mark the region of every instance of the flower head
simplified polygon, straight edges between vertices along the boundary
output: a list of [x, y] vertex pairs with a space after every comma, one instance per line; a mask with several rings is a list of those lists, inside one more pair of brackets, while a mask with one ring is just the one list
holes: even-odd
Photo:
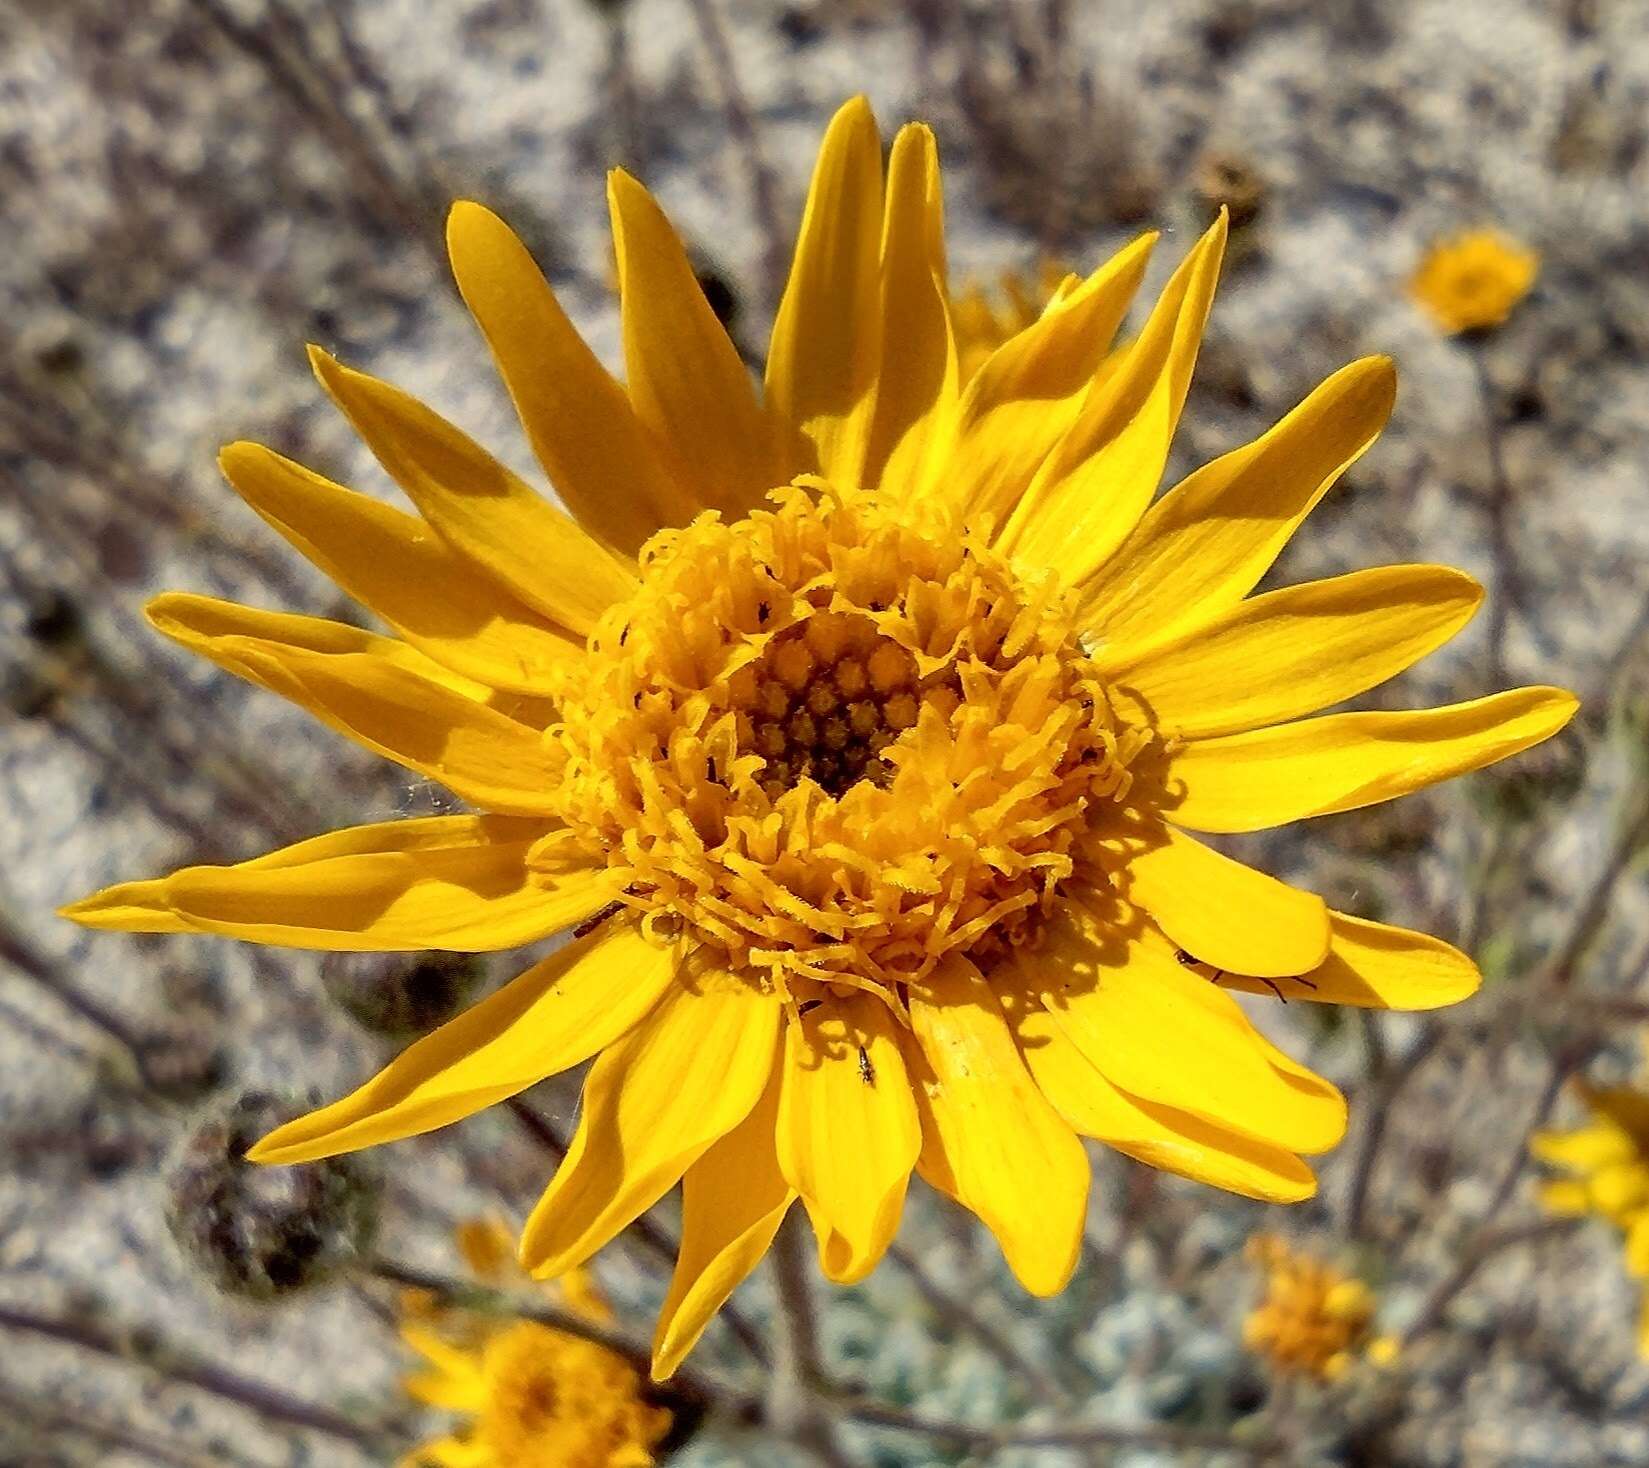
[[[402, 1339], [425, 1363], [404, 1382], [413, 1399], [470, 1419], [454, 1434], [423, 1444], [410, 1455], [403, 1468], [459, 1465], [463, 1468], [646, 1468], [655, 1461], [651, 1450], [671, 1428], [671, 1413], [644, 1400], [639, 1374], [621, 1356], [589, 1340], [531, 1321], [497, 1321], [457, 1311], [434, 1310], [413, 1290], [403, 1304]], [[490, 1284], [513, 1283], [513, 1240], [497, 1219], [475, 1219], [459, 1225], [458, 1246], [479, 1279]], [[551, 1298], [597, 1324], [611, 1319], [611, 1310], [582, 1270], [544, 1286]]]
[[[1624, 1235], [1627, 1272], [1638, 1281], [1649, 1280], [1649, 1090], [1641, 1087], [1599, 1088], [1583, 1084], [1578, 1089], [1591, 1114], [1587, 1122], [1570, 1131], [1548, 1130], [1535, 1134], [1530, 1145], [1534, 1157], [1568, 1175], [1548, 1180], [1540, 1188], [1540, 1201], [1549, 1212], [1567, 1216], [1596, 1215], [1613, 1223]], [[1640, 1354], [1649, 1359], [1649, 1299], [1647, 1295], [1640, 1316], [1638, 1337]]]
[[1460, 233], [1437, 241], [1426, 253], [1410, 282], [1410, 293], [1446, 333], [1454, 334], [1481, 330], [1502, 324], [1531, 288], [1538, 272], [1539, 254], [1498, 231], [1485, 229]]
[[1154, 243], [1146, 236], [1061, 293], [963, 380], [944, 273], [940, 182], [932, 134], [914, 124], [897, 135], [887, 175], [869, 107], [853, 101], [826, 134], [758, 395], [654, 200], [623, 172], [610, 180], [627, 380], [611, 378], [579, 339], [519, 240], [479, 205], [457, 205], [448, 228], [454, 270], [567, 515], [410, 396], [315, 353], [319, 378], [420, 512], [391, 509], [250, 444], [224, 452], [227, 476], [262, 515], [393, 628], [394, 636], [176, 594], [150, 608], [159, 629], [461, 797], [479, 812], [356, 827], [243, 863], [115, 886], [66, 910], [91, 927], [208, 933], [309, 948], [499, 950], [574, 928], [570, 943], [408, 1050], [358, 1091], [265, 1137], [254, 1160], [293, 1163], [430, 1131], [592, 1058], [575, 1138], [521, 1239], [521, 1259], [541, 1277], [573, 1269], [682, 1180], [683, 1247], [656, 1338], [655, 1372], [668, 1374], [801, 1200], [831, 1279], [859, 1280], [886, 1249], [913, 1169], [982, 1217], [1027, 1289], [1056, 1292], [1075, 1268], [1090, 1177], [1082, 1135], [1169, 1170], [1266, 1200], [1307, 1198], [1316, 1183], [1302, 1156], [1334, 1147], [1346, 1124], [1341, 1094], [1260, 1037], [1226, 989], [1338, 1003], [1423, 1009], [1464, 998], [1479, 982], [1469, 959], [1436, 939], [1352, 917], [1220, 854], [1200, 834], [1250, 831], [1386, 800], [1512, 754], [1556, 732], [1576, 706], [1562, 690], [1529, 687], [1435, 710], [1314, 714], [1385, 681], [1459, 630], [1481, 598], [1471, 578], [1442, 567], [1400, 565], [1249, 595], [1314, 504], [1381, 430], [1394, 396], [1390, 362], [1370, 358], [1342, 369], [1269, 432], [1155, 498], [1219, 271], [1223, 219], [1190, 250], [1127, 346], [1112, 347]]
[[[1247, 1256], [1265, 1270], [1264, 1296], [1243, 1323], [1244, 1344], [1267, 1359], [1278, 1372], [1311, 1376], [1324, 1381], [1334, 1381], [1350, 1367], [1355, 1353], [1366, 1344], [1376, 1302], [1366, 1283], [1293, 1248], [1276, 1235], [1255, 1235], [1249, 1242]], [[1389, 1345], [1382, 1343], [1381, 1357], [1390, 1360]]]

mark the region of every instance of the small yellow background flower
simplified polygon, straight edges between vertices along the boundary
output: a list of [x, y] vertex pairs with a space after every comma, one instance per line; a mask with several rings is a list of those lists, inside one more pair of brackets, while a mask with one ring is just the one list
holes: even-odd
[[1411, 294], [1445, 331], [1452, 334], [1485, 329], [1502, 324], [1533, 286], [1539, 267], [1539, 254], [1496, 230], [1475, 230], [1440, 239], [1427, 251], [1410, 283]]
[[[1278, 1371], [1311, 1376], [1328, 1382], [1337, 1379], [1350, 1367], [1355, 1353], [1366, 1342], [1376, 1303], [1366, 1283], [1295, 1249], [1276, 1235], [1257, 1235], [1250, 1240], [1246, 1254], [1264, 1270], [1264, 1296], [1244, 1322], [1243, 1343], [1266, 1358]], [[1389, 1347], [1382, 1346], [1379, 1356], [1392, 1360]]]
[[[1530, 1145], [1534, 1157], [1569, 1175], [1544, 1182], [1540, 1189], [1540, 1201], [1549, 1212], [1565, 1216], [1595, 1215], [1613, 1223], [1623, 1233], [1627, 1273], [1639, 1281], [1649, 1281], [1649, 1089], [1634, 1087], [1598, 1088], [1582, 1083], [1577, 1089], [1592, 1115], [1586, 1123], [1570, 1131], [1548, 1130], [1535, 1134]], [[1639, 1315], [1639, 1353], [1649, 1360], [1649, 1299], [1647, 1295]]]

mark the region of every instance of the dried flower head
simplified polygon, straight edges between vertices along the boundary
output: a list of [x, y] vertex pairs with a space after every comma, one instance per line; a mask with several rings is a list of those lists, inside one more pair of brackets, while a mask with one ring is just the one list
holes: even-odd
[[[424, 1366], [404, 1381], [413, 1399], [468, 1418], [457, 1431], [415, 1448], [402, 1468], [644, 1468], [655, 1462], [653, 1450], [671, 1429], [671, 1412], [647, 1401], [638, 1372], [623, 1358], [593, 1341], [532, 1321], [490, 1319], [462, 1312], [431, 1311], [415, 1294], [404, 1303], [401, 1338], [423, 1358]], [[457, 1244], [478, 1278], [489, 1285], [522, 1282], [513, 1259], [513, 1237], [496, 1219], [475, 1219], [460, 1225]], [[583, 1270], [542, 1286], [546, 1296], [596, 1324], [609, 1321], [612, 1311]]]
[[1090, 1178], [1083, 1134], [1161, 1167], [1262, 1199], [1301, 1200], [1316, 1188], [1303, 1156], [1334, 1147], [1346, 1126], [1341, 1093], [1262, 1038], [1225, 988], [1335, 1003], [1424, 1009], [1464, 998], [1480, 981], [1470, 959], [1435, 938], [1356, 918], [1220, 854], [1201, 834], [1251, 831], [1385, 801], [1518, 752], [1562, 728], [1576, 700], [1541, 686], [1420, 711], [1314, 714], [1381, 684], [1463, 627], [1482, 596], [1472, 578], [1441, 566], [1391, 566], [1249, 596], [1297, 526], [1386, 421], [1395, 381], [1384, 358], [1346, 366], [1271, 430], [1155, 499], [1211, 302], [1227, 231], [1221, 218], [1192, 249], [1126, 346], [1110, 350], [1154, 243], [1145, 236], [1072, 287], [962, 382], [945, 274], [940, 178], [933, 135], [913, 124], [896, 137], [888, 170], [867, 104], [844, 106], [827, 130], [759, 396], [657, 203], [624, 172], [610, 179], [628, 381], [612, 379], [578, 337], [522, 244], [485, 208], [460, 203], [448, 224], [452, 264], [567, 515], [414, 398], [315, 352], [318, 377], [421, 512], [408, 515], [247, 443], [222, 458], [239, 492], [398, 635], [174, 593], [150, 607], [159, 629], [475, 805], [479, 811], [339, 830], [236, 866], [203, 866], [110, 888], [65, 910], [82, 924], [349, 950], [503, 950], [573, 927], [572, 941], [402, 1055], [352, 1095], [271, 1133], [251, 1155], [272, 1164], [313, 1159], [432, 1130], [592, 1058], [575, 1138], [520, 1241], [523, 1263], [546, 1278], [571, 1270], [683, 1180], [683, 1247], [655, 1342], [655, 1373], [670, 1373], [800, 1199], [832, 1280], [862, 1279], [893, 1237], [913, 1169], [979, 1215], [1033, 1293], [1062, 1289], [1077, 1261]]
[[323, 1283], [358, 1263], [376, 1238], [381, 1192], [380, 1171], [366, 1159], [342, 1155], [306, 1165], [270, 1169], [246, 1161], [246, 1153], [260, 1136], [304, 1110], [301, 1103], [254, 1091], [213, 1109], [190, 1131], [168, 1175], [168, 1224], [184, 1252], [223, 1290], [257, 1299], [269, 1299]]
[[[1569, 1175], [1544, 1182], [1539, 1191], [1540, 1202], [1548, 1211], [1561, 1216], [1595, 1215], [1611, 1222], [1623, 1233], [1626, 1270], [1637, 1281], [1649, 1280], [1649, 1089], [1638, 1087], [1597, 1088], [1583, 1082], [1575, 1088], [1591, 1113], [1588, 1121], [1573, 1130], [1542, 1130], [1530, 1140], [1534, 1157]], [[1638, 1340], [1640, 1354], [1649, 1359], [1649, 1299], [1647, 1295], [1639, 1315]]]
[[[1338, 1379], [1350, 1366], [1356, 1353], [1367, 1343], [1376, 1300], [1366, 1284], [1324, 1262], [1296, 1250], [1277, 1235], [1263, 1234], [1251, 1237], [1245, 1253], [1265, 1271], [1263, 1297], [1243, 1323], [1243, 1339], [1248, 1348], [1265, 1357], [1277, 1372], [1309, 1376], [1326, 1382]], [[1388, 1341], [1381, 1341], [1375, 1355], [1384, 1365], [1394, 1358]]]
[[1532, 288], [1538, 272], [1539, 254], [1498, 231], [1487, 229], [1465, 232], [1437, 241], [1426, 253], [1410, 282], [1410, 293], [1446, 333], [1454, 334], [1484, 330], [1502, 324]]

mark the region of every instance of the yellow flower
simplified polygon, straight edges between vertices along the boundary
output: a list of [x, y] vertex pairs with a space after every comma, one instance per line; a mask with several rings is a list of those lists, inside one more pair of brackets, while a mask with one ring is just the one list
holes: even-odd
[[[422, 1445], [406, 1458], [403, 1468], [644, 1468], [654, 1462], [651, 1448], [670, 1430], [671, 1414], [642, 1400], [639, 1373], [615, 1352], [561, 1330], [530, 1321], [499, 1322], [431, 1308], [410, 1291], [400, 1335], [424, 1360], [424, 1367], [404, 1380], [405, 1389], [416, 1401], [472, 1419], [457, 1432]], [[513, 1250], [508, 1232], [497, 1220], [479, 1219], [459, 1225], [459, 1247], [479, 1278], [490, 1284], [511, 1283]], [[552, 1285], [551, 1296], [595, 1323], [607, 1322], [612, 1312], [581, 1270]]]
[[1080, 277], [1068, 273], [1060, 264], [1045, 258], [1035, 271], [1009, 269], [1000, 275], [995, 293], [976, 281], [968, 283], [951, 301], [950, 308], [961, 382], [968, 383], [988, 358], [1007, 341], [1032, 325], [1050, 304], [1081, 284]]
[[578, 337], [519, 240], [486, 209], [460, 203], [448, 224], [453, 267], [566, 514], [407, 394], [315, 353], [319, 378], [420, 512], [415, 516], [342, 488], [261, 447], [232, 445], [222, 463], [244, 498], [397, 634], [173, 594], [150, 608], [159, 629], [478, 807], [480, 812], [356, 826], [244, 863], [115, 886], [64, 911], [93, 928], [204, 933], [307, 948], [492, 950], [527, 944], [575, 924], [573, 941], [411, 1048], [353, 1094], [271, 1133], [250, 1156], [290, 1164], [430, 1131], [593, 1058], [571, 1149], [522, 1236], [521, 1259], [540, 1277], [564, 1274], [684, 1179], [683, 1248], [655, 1338], [655, 1373], [671, 1372], [801, 1199], [832, 1280], [863, 1278], [894, 1234], [913, 1168], [983, 1218], [1028, 1290], [1055, 1293], [1075, 1268], [1089, 1184], [1086, 1135], [1159, 1167], [1261, 1199], [1298, 1200], [1315, 1192], [1303, 1155], [1334, 1147], [1346, 1126], [1342, 1095], [1260, 1037], [1223, 987], [1365, 1006], [1429, 1008], [1468, 996], [1480, 980], [1469, 959], [1435, 938], [1354, 918], [1222, 855], [1195, 834], [1251, 831], [1386, 800], [1518, 752], [1563, 727], [1576, 701], [1556, 688], [1527, 688], [1438, 709], [1306, 716], [1374, 687], [1437, 646], [1469, 620], [1482, 590], [1446, 567], [1391, 566], [1249, 596], [1308, 511], [1383, 427], [1395, 387], [1385, 358], [1348, 365], [1265, 435], [1198, 470], [1153, 504], [1219, 272], [1223, 219], [1191, 249], [1128, 346], [1110, 351], [1154, 241], [1133, 243], [996, 350], [963, 388], [944, 279], [939, 170], [929, 130], [902, 128], [888, 168], [866, 103], [841, 109], [824, 141], [758, 396], [657, 204], [628, 174], [611, 176], [627, 381], [611, 378]]
[[[1331, 1381], [1343, 1375], [1366, 1340], [1376, 1303], [1365, 1283], [1295, 1249], [1274, 1235], [1257, 1235], [1249, 1241], [1247, 1256], [1265, 1269], [1265, 1290], [1262, 1300], [1243, 1322], [1244, 1345], [1266, 1358], [1276, 1370]], [[1389, 1364], [1396, 1356], [1388, 1338], [1369, 1344], [1379, 1364]]]
[[1480, 330], [1503, 323], [1533, 285], [1539, 268], [1539, 254], [1496, 230], [1476, 230], [1441, 239], [1429, 249], [1409, 284], [1413, 296], [1448, 334]]
[[[1625, 1264], [1631, 1277], [1649, 1282], [1649, 1090], [1631, 1087], [1597, 1088], [1582, 1084], [1578, 1089], [1591, 1113], [1591, 1120], [1570, 1131], [1546, 1130], [1531, 1138], [1531, 1153], [1538, 1159], [1570, 1175], [1544, 1182], [1538, 1195], [1547, 1211], [1564, 1216], [1596, 1215], [1614, 1223], [1624, 1234]], [[1638, 1336], [1640, 1354], [1649, 1359], [1649, 1296], [1646, 1292], [1640, 1312]]]

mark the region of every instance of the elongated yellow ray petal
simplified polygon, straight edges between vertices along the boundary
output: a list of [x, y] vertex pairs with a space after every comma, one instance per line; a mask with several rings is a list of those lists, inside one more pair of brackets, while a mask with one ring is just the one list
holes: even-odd
[[1149, 1166], [1248, 1197], [1279, 1203], [1298, 1202], [1315, 1195], [1317, 1184], [1311, 1169], [1294, 1153], [1211, 1124], [1203, 1118], [1148, 1102], [1120, 1090], [1089, 1060], [1030, 992], [1025, 1005], [1015, 1017], [1014, 1030], [1028, 1069], [1046, 1097], [1078, 1134], [1093, 1137]]
[[745, 1119], [763, 1092], [776, 1059], [780, 1010], [779, 1000], [745, 979], [710, 971], [675, 986], [647, 1022], [600, 1055], [586, 1080], [579, 1124], [562, 1165], [527, 1222], [521, 1240], [521, 1263], [540, 1277], [553, 1277], [583, 1262], [667, 1192], [712, 1145]]
[[992, 527], [1009, 513], [1054, 447], [1076, 419], [1107, 350], [1141, 282], [1157, 235], [1142, 235], [1110, 259], [1079, 286], [1049, 306], [1040, 319], [1000, 346], [974, 375], [962, 396], [952, 448], [934, 461], [932, 494], [944, 498], [970, 526]]
[[1259, 977], [1294, 976], [1314, 970], [1327, 956], [1330, 936], [1327, 908], [1320, 897], [1298, 890], [1227, 857], [1170, 826], [1145, 827], [1112, 873], [1130, 901], [1145, 909], [1174, 943], [1213, 968]]
[[682, 1234], [676, 1267], [657, 1324], [653, 1345], [652, 1377], [657, 1381], [668, 1379], [697, 1342], [711, 1318], [763, 1258], [796, 1195], [784, 1180], [774, 1151], [782, 1071], [776, 1066], [761, 1098], [743, 1121], [711, 1146], [686, 1172], [683, 1181]]
[[883, 210], [881, 146], [869, 104], [860, 96], [843, 105], [830, 123], [819, 152], [789, 279], [773, 325], [766, 371], [766, 400], [784, 428], [801, 435], [802, 444], [786, 444], [789, 474], [815, 471], [854, 485], [863, 466], [877, 368], [881, 351], [878, 252]]
[[1482, 588], [1467, 574], [1441, 566], [1396, 566], [1366, 570], [1286, 588], [1252, 598], [1184, 632], [1180, 638], [1136, 652], [1124, 648], [1101, 653], [1098, 663], [1104, 681], [1138, 701], [1153, 726], [1168, 737], [1199, 738], [1251, 729], [1312, 713], [1379, 685], [1444, 643], [1469, 621], [1482, 598]]
[[622, 169], [609, 175], [608, 193], [620, 291], [627, 388], [639, 420], [656, 436], [677, 479], [701, 505], [736, 516], [754, 507], [781, 478], [775, 463], [773, 434], [747, 369], [707, 301], [677, 234], [647, 190]]
[[1168, 780], [1182, 792], [1169, 815], [1176, 824], [1212, 833], [1253, 831], [1312, 816], [1354, 809], [1404, 795], [1516, 754], [1560, 731], [1578, 709], [1578, 700], [1565, 690], [1536, 686], [1427, 710], [1340, 714], [1205, 740], [1192, 740], [1176, 751], [1169, 761]]
[[806, 1204], [819, 1238], [821, 1269], [838, 1283], [854, 1283], [872, 1270], [897, 1228], [908, 1179], [921, 1148], [920, 1124], [901, 1052], [897, 1024], [886, 1004], [867, 995], [829, 1001], [787, 1028], [784, 1058], [784, 1084], [777, 1129], [778, 1157], [784, 1176]]
[[1388, 418], [1395, 398], [1396, 378], [1391, 359], [1371, 356], [1339, 370], [1263, 436], [1195, 471], [1150, 508], [1121, 550], [1096, 571], [1084, 590], [1083, 618], [1097, 636], [1114, 643], [1176, 634], [1182, 624], [1235, 603], [1253, 589], [1317, 501], [1375, 440]]
[[1170, 279], [1143, 330], [1112, 371], [1089, 392], [1079, 414], [1015, 505], [997, 543], [1005, 550], [1028, 563], [1055, 568], [1067, 585], [1081, 585], [1131, 533], [1157, 489], [1180, 416], [1215, 289], [1226, 238], [1226, 219], [1223, 212]]
[[[491, 686], [457, 673], [408, 644], [329, 619], [266, 610], [197, 594], [170, 592], [155, 597], [145, 606], [145, 617], [158, 632], [214, 661], [233, 654], [236, 639], [248, 639], [320, 654], [356, 653], [371, 656], [438, 684], [474, 702], [486, 703], [492, 694]], [[229, 651], [213, 654], [227, 642]]]
[[968, 960], [952, 955], [922, 986], [912, 986], [910, 1002], [916, 1041], [906, 1046], [923, 1125], [922, 1175], [977, 1214], [997, 1238], [1017, 1279], [1038, 1297], [1057, 1293], [1068, 1282], [1079, 1255], [1090, 1177], [1087, 1157], [1075, 1134], [1038, 1089], [1024, 1065], [991, 987]]
[[614, 922], [591, 936], [570, 943], [416, 1043], [350, 1095], [275, 1129], [248, 1152], [251, 1161], [274, 1164], [301, 1163], [427, 1132], [477, 1112], [581, 1062], [621, 1038], [646, 1017], [673, 982], [679, 955], [646, 942], [633, 922]]
[[1119, 1089], [1152, 1103], [1199, 1117], [1221, 1128], [1293, 1152], [1322, 1153], [1340, 1142], [1346, 1123], [1345, 1100], [1333, 1086], [1298, 1066], [1255, 1031], [1231, 996], [1177, 962], [1169, 948], [1145, 941], [1119, 942], [1116, 935], [1073, 911], [1052, 926], [1042, 953], [1021, 963], [1042, 984], [1045, 1005], [1057, 1025], [1088, 1061]]
[[402, 648], [390, 657], [374, 647], [352, 652], [330, 652], [267, 637], [197, 635], [169, 615], [161, 627], [222, 667], [307, 709], [325, 724], [384, 757], [437, 781], [483, 809], [509, 814], [533, 815], [553, 813], [556, 775], [539, 731], [453, 688], [451, 675], [429, 676], [407, 665], [413, 650]]
[[226, 446], [218, 460], [225, 476], [257, 513], [351, 596], [382, 618], [414, 646], [455, 672], [498, 688], [541, 695], [547, 682], [582, 650], [582, 640], [511, 595], [496, 579], [477, 571], [417, 517], [340, 486], [259, 445], [242, 442]]
[[447, 245], [458, 288], [486, 338], [537, 457], [562, 500], [587, 531], [615, 549], [632, 554], [658, 527], [685, 524], [697, 508], [690, 493], [672, 480], [637, 419], [624, 389], [609, 375], [571, 324], [526, 248], [502, 220], [481, 205], [466, 201], [455, 204], [448, 216]]
[[909, 495], [919, 487], [928, 453], [951, 426], [959, 390], [959, 368], [946, 295], [942, 189], [936, 144], [929, 128], [912, 123], [898, 132], [890, 156], [881, 257], [881, 357], [876, 377], [874, 410], [861, 482], [866, 489], [884, 485], [892, 495]]
[[532, 942], [586, 916], [609, 898], [613, 887], [603, 871], [572, 866], [535, 875], [528, 859], [548, 828], [544, 822], [497, 817], [453, 816], [354, 827], [316, 837], [237, 865], [186, 867], [164, 878], [119, 884], [62, 909], [62, 915], [87, 926], [119, 930], [212, 932], [249, 941], [344, 951], [493, 950]]
[[[1459, 1002], [1477, 991], [1482, 977], [1470, 958], [1442, 940], [1418, 932], [1365, 920], [1343, 913], [1331, 912], [1331, 947], [1326, 961], [1296, 982], [1282, 985], [1286, 999], [1400, 1010], [1427, 1010]], [[1266, 983], [1228, 974], [1221, 982], [1228, 988], [1255, 993], [1273, 993]]]
[[630, 595], [636, 584], [634, 572], [595, 542], [576, 523], [450, 423], [398, 388], [344, 366], [314, 347], [310, 359], [319, 380], [379, 460], [441, 537], [476, 567], [499, 581], [510, 593], [577, 635], [586, 635], [607, 608]]

